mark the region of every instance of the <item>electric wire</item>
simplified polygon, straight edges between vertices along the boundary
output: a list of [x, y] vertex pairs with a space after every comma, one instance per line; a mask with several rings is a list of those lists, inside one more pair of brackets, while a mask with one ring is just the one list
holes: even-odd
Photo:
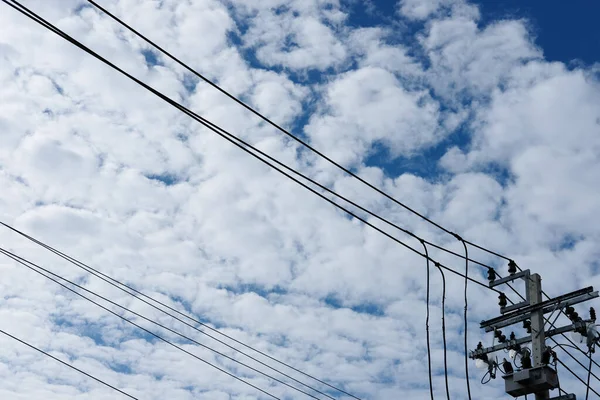
[[432, 372], [431, 354], [429, 320], [430, 318], [430, 264], [428, 250], [426, 245], [423, 240], [421, 243], [423, 245], [424, 251], [427, 257], [426, 260], [426, 325], [426, 344], [427, 350], [428, 368], [428, 372], [429, 384], [431, 400], [434, 400]]
[[468, 270], [469, 266], [468, 255], [468, 250], [467, 245], [463, 239], [459, 235], [455, 234], [454, 235], [457, 239], [457, 240], [461, 241], [464, 247], [465, 253], [465, 269], [464, 292], [464, 355], [464, 359], [466, 380], [468, 399], [471, 400], [471, 395], [469, 375], [468, 340], [468, 320], [467, 316], [468, 308], [468, 297], [467, 293], [468, 283]]
[[[242, 101], [182, 61], [110, 12], [92, 0], [87, 1], [93, 5], [118, 23], [133, 33], [190, 72], [238, 104], [292, 139], [342, 171], [348, 175], [356, 179], [368, 187], [427, 222], [450, 235], [455, 236], [457, 235], [403, 203], [393, 197], [340, 164], [335, 161], [303, 140], [296, 136], [267, 117]], [[488, 253], [507, 260], [511, 259], [498, 253], [476, 244], [465, 240], [465, 243], [477, 248]]]
[[[304, 183], [291, 176], [257, 155], [253, 151], [269, 157], [257, 149], [223, 129], [195, 113], [131, 75], [78, 41], [51, 24], [14, 0], [2, 0], [2, 1], [49, 30], [83, 50], [135, 82], [201, 124], [259, 160], [287, 177], [346, 213], [416, 254], [425, 258], [424, 254], [415, 249], [369, 222], [364, 218], [338, 204]], [[467, 276], [468, 280], [494, 292], [500, 293], [497, 289], [491, 288], [487, 285]], [[440, 263], [440, 266], [456, 275], [464, 278], [464, 275]], [[12, 3], [17, 4], [20, 8], [15, 7]]]
[[[0, 253], [10, 257], [14, 260], [17, 258], [32, 265], [48, 274], [49, 274], [65, 281], [78, 288], [95, 296], [132, 314], [168, 331], [212, 352], [229, 360], [252, 370], [279, 383], [289, 387], [313, 398], [317, 399], [317, 398], [283, 381], [227, 355], [199, 342], [170, 328], [142, 315], [107, 298], [81, 286], [63, 277], [25, 259], [0, 247]], [[336, 399], [308, 385], [303, 384], [316, 392], [334, 400]], [[295, 379], [286, 375], [284, 375], [291, 379]]]
[[[169, 316], [202, 334], [206, 335], [216, 341], [264, 366], [269, 368], [304, 386], [317, 391], [315, 388], [294, 378], [275, 368], [263, 362], [249, 354], [225, 342], [185, 321], [173, 314], [151, 303], [144, 299], [147, 299], [168, 309], [195, 323], [262, 355], [270, 359], [310, 378], [329, 387], [358, 400], [362, 400], [361, 399], [345, 391], [319, 379], [275, 358], [224, 333], [170, 306], [143, 293], [128, 285], [123, 283], [80, 261], [40, 241], [17, 229], [1, 221], [0, 224], [9, 229], [57, 255], [70, 263], [108, 283], [118, 289], [132, 296], [146, 304]], [[331, 398], [332, 397], [324, 393], [319, 393]]]
[[[7, 1], [3, 0], [8, 5], [16, 9], [48, 29], [75, 45], [111, 66], [143, 86], [149, 90], [193, 118], [192, 114], [188, 109], [187, 111], [181, 106], [164, 96], [154, 90], [135, 78], [121, 70], [113, 64], [104, 59], [59, 30], [24, 7], [17, 2], [12, 1], [27, 11], [27, 12], [15, 7]], [[365, 220], [352, 213], [328, 199], [317, 192], [316, 193], [331, 203], [337, 206], [351, 215], [387, 236], [403, 245], [419, 255], [423, 256], [422, 254], [408, 246], [372, 225]], [[462, 244], [466, 243], [482, 250], [487, 250], [471, 242], [465, 240]], [[480, 285], [487, 288], [488, 287], [479, 282], [465, 276], [465, 279], [471, 280]], [[511, 259], [494, 252], [490, 253], [508, 260]], [[208, 124], [203, 124], [208, 128], [218, 133], [217, 131]], [[290, 178], [310, 190], [307, 186], [291, 177]], [[460, 276], [460, 274], [440, 264], [443, 267]], [[257, 156], [246, 149], [245, 150], [256, 157]], [[453, 233], [442, 228], [448, 233]], [[261, 161], [265, 162], [262, 158]], [[497, 290], [491, 289], [497, 292]]]
[[[143, 298], [144, 297], [172, 310], [194, 322], [232, 340], [236, 340], [211, 327], [172, 308], [167, 305], [144, 294], [104, 274], [99, 271], [80, 262], [61, 252], [30, 237], [36, 243], [81, 269], [95, 276], [127, 294], [182, 323], [200, 333], [247, 357], [260, 364], [310, 389], [331, 399], [335, 399], [329, 395], [263, 362], [249, 354], [229, 344], [202, 330], [171, 313], [151, 303]], [[361, 400], [361, 399], [353, 395], [345, 393], [343, 390], [330, 386], [333, 388], [356, 399]], [[17, 230], [0, 221], [0, 224], [16, 231]], [[239, 343], [258, 352], [261, 352], [240, 342]], [[22, 234], [27, 237], [29, 235]], [[124, 287], [130, 290], [123, 289]], [[140, 294], [139, 297], [136, 293]]]
[[586, 391], [586, 395], [585, 400], [588, 400], [589, 396], [590, 384], [590, 379], [592, 367], [592, 351], [590, 348], [589, 355], [589, 361], [590, 359], [588, 370], [587, 382], [586, 387], [587, 387]]
[[78, 296], [95, 305], [114, 315], [120, 319], [130, 324], [175, 348], [218, 370], [243, 383], [250, 386], [275, 399], [282, 400], [274, 395], [231, 373], [224, 369], [186, 350], [182, 347], [147, 329], [127, 318], [122, 316], [106, 307], [53, 278], [50, 275], [54, 276], [66, 282], [109, 303], [160, 327], [166, 330], [213, 352], [221, 356], [246, 367], [275, 381], [285, 385], [310, 397], [318, 400], [318, 398], [250, 366], [245, 364], [196, 341], [178, 332], [129, 309], [73, 282], [38, 265], [28, 260], [0, 247], [0, 253], [12, 259], [21, 265], [39, 274], [52, 281]]
[[[358, 179], [394, 202], [400, 205], [409, 211], [429, 222], [445, 232], [450, 234], [455, 235], [454, 233], [446, 229], [439, 225], [407, 206], [401, 203], [370, 184], [361, 178], [340, 166], [334, 162], [311, 147], [307, 144], [300, 141], [301, 143], [317, 153], [331, 162], [335, 165], [341, 168], [346, 172]], [[463, 240], [463, 244], [468, 244], [477, 248], [481, 250], [505, 259], [510, 261], [511, 259], [496, 252], [494, 252], [488, 249], [466, 240]], [[278, 126], [259, 114], [248, 106], [247, 106], [239, 100], [237, 101], [243, 105], [251, 111], [260, 116], [268, 122], [272, 124], [277, 127]], [[45, 26], [44, 24], [29, 15], [25, 14], [35, 21]], [[72, 41], [55, 31], [54, 32], [66, 39]], [[220, 88], [211, 82], [209, 82], [217, 88], [221, 90]], [[6, 0], [2, 0], [6, 3], [12, 6]], [[22, 7], [18, 2], [12, 2], [14, 3]], [[99, 6], [90, 0], [89, 0], [93, 4]], [[105, 11], [107, 10], [102, 10], [108, 14], [111, 14]], [[48, 29], [52, 30], [50, 27], [46, 26]], [[22, 10], [16, 9], [20, 12]], [[206, 80], [203, 76], [201, 78]], [[471, 260], [475, 263], [477, 261]], [[228, 95], [224, 90], [223, 92]], [[71, 42], [76, 45], [78, 44]], [[469, 262], [468, 258], [466, 261]], [[175, 60], [179, 62], [176, 58]], [[233, 98], [230, 94], [229, 96]], [[366, 221], [360, 219], [364, 222]], [[354, 215], [357, 218], [361, 219]], [[479, 282], [475, 281], [476, 282], [480, 284]], [[280, 130], [283, 128], [279, 128]], [[290, 134], [292, 137], [294, 136]], [[467, 280], [468, 278], [464, 278]], [[183, 63], [180, 64], [184, 65]], [[142, 37], [142, 35], [139, 36]]]
[[[573, 346], [570, 346], [580, 351], [582, 354], [587, 355], [587, 353], [577, 346], [568, 336], [563, 333], [560, 334]], [[583, 367], [583, 365], [572, 355], [565, 349], [563, 347], [563, 351], [576, 361]], [[555, 324], [544, 317], [544, 320], [549, 323], [551, 328], [556, 328]], [[541, 292], [543, 297], [544, 295], [547, 299], [551, 299], [549, 295], [543, 290]], [[562, 314], [568, 317], [562, 308], [558, 308], [559, 315]], [[525, 300], [525, 298], [513, 288], [511, 287], [516, 294], [521, 297], [521, 299]], [[593, 364], [600, 367], [600, 365], [596, 361], [592, 360]], [[551, 338], [556, 345], [560, 344], [553, 338]], [[517, 264], [516, 267], [517, 269], [522, 272], [522, 270]], [[599, 381], [600, 379], [594, 375]]]
[[0, 334], [1, 333], [40, 353], [80, 373], [110, 388], [130, 398], [135, 400], [139, 400], [139, 399], [108, 383], [78, 368], [56, 357], [25, 341], [2, 330], [0, 330]]
[[[431, 242], [419, 237], [406, 229], [399, 226], [350, 200], [327, 187], [315, 181], [290, 167], [267, 155], [260, 153], [264, 156], [267, 157], [272, 161], [318, 186], [322, 189], [341, 199], [377, 219], [391, 226], [420, 241], [424, 240], [426, 244], [459, 258], [464, 258], [464, 256]], [[165, 50], [148, 39], [142, 34], [128, 25], [104, 8], [92, 0], [87, 1], [121, 24], [147, 42], [196, 75], [229, 97], [242, 104], [254, 113], [256, 113], [255, 109], [250, 109], [248, 105], [235, 98], [215, 84], [180, 61]], [[470, 258], [469, 261], [486, 268], [494, 268], [487, 264]], [[255, 114], [271, 124], [274, 124], [265, 117], [260, 114]], [[273, 125], [278, 129], [283, 129], [276, 125]], [[453, 237], [457, 235], [452, 233]]]
[[[560, 346], [563, 351], [583, 368], [586, 366], [583, 364], [564, 347], [562, 347], [566, 345], [559, 344], [554, 337], [548, 338], [553, 341], [556, 346]], [[561, 336], [569, 342], [571, 347], [577, 350], [583, 354], [587, 356], [587, 352], [584, 351], [579, 347], [565, 334], [561, 332]], [[544, 316], [543, 318], [545, 322], [549, 324], [550, 328], [556, 328], [556, 324]], [[522, 300], [526, 300], [519, 292], [513, 289], [513, 290]], [[566, 316], [566, 314], [562, 308], [557, 309], [559, 313], [558, 315], [562, 314]], [[551, 298], [542, 290], [542, 295], [549, 299]], [[600, 377], [599, 377], [593, 373], [591, 374], [600, 382]], [[600, 367], [598, 363], [592, 359], [592, 363]], [[516, 268], [520, 271], [523, 271], [517, 264]]]
[[450, 400], [449, 381], [448, 375], [447, 354], [446, 330], [445, 321], [445, 306], [446, 288], [446, 284], [445, 277], [442, 267], [441, 269], [437, 263], [434, 264], [439, 271], [441, 275], [442, 281], [442, 298], [441, 302], [442, 320], [442, 335], [443, 345], [444, 367], [445, 385], [447, 400]]
[[[563, 351], [584, 369], [587, 367], [582, 363], [565, 348], [559, 343], [558, 343], [554, 337], [548, 338], [555, 343], [555, 347], [560, 346]], [[568, 336], [563, 333], [560, 334], [572, 345], [568, 347], [574, 348], [580, 351], [582, 354], [587, 355], [587, 353], [577, 346], [575, 344]], [[525, 297], [516, 290], [509, 284], [506, 284], [525, 302]], [[543, 316], [544, 321], [549, 324], [551, 328], [556, 328], [556, 325], [549, 319]], [[559, 316], [562, 312], [562, 314], [566, 315], [563, 309], [559, 307]], [[551, 298], [542, 290], [542, 295], [549, 299]], [[599, 377], [593, 373], [590, 374], [600, 381], [600, 377]], [[592, 359], [592, 361], [595, 365], [600, 366], [599, 364]], [[522, 272], [522, 270], [517, 264], [516, 267], [517, 269]]]
[[583, 384], [587, 386], [587, 388], [598, 396], [600, 397], [600, 393], [599, 393], [592, 388], [588, 385], [586, 385], [586, 382], [574, 372], [561, 360], [557, 358], [558, 363], [559, 363], [576, 378]]

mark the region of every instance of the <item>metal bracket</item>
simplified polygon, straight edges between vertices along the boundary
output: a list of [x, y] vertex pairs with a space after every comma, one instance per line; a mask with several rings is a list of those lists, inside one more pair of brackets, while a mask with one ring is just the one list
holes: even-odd
[[523, 321], [529, 318], [529, 313], [541, 309], [544, 314], [551, 312], [558, 308], [563, 308], [567, 306], [576, 304], [595, 298], [599, 297], [598, 291], [593, 292], [593, 287], [587, 287], [543, 302], [538, 304], [528, 306], [520, 310], [507, 315], [503, 315], [480, 323], [480, 327], [488, 332]]
[[491, 281], [490, 280], [489, 287], [493, 288], [502, 284], [503, 284], [511, 282], [517, 279], [523, 278], [525, 280], [529, 279], [530, 274], [530, 270], [527, 269], [506, 277]]
[[514, 372], [503, 376], [505, 383], [505, 390], [507, 394], [517, 397], [529, 394], [557, 388], [559, 384], [557, 373], [554, 369], [548, 366], [541, 366]]
[[[472, 351], [469, 354], [469, 358], [475, 359], [482, 355], [494, 352], [501, 350], [506, 349], [515, 345], [519, 345], [533, 341], [532, 340], [532, 336], [530, 335], [518, 339], [499, 344], [494, 346]], [[583, 320], [576, 323], [558, 328], [552, 329], [545, 332], [545, 336], [546, 338], [571, 331], [572, 331], [586, 327], [592, 320]]]

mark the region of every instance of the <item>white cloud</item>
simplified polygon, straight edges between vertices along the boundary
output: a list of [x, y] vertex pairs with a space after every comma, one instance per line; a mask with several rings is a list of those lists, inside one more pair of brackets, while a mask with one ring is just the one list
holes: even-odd
[[324, 115], [314, 116], [306, 130], [319, 148], [328, 148], [333, 158], [349, 165], [362, 161], [376, 142], [381, 141], [389, 148], [394, 156], [406, 154], [435, 143], [443, 138], [444, 133], [438, 126], [438, 105], [425, 92], [413, 92], [406, 90], [393, 74], [380, 68], [366, 67], [343, 74], [326, 88]]
[[470, 4], [463, 0], [400, 0], [398, 3], [398, 9], [401, 14], [407, 18], [414, 20], [425, 20], [429, 18], [439, 16], [440, 14], [449, 13], [457, 17], [464, 17], [476, 20], [479, 18], [479, 12], [478, 7]]
[[[316, 198], [71, 46], [40, 29], [5, 7], [0, 17], [0, 217], [97, 268], [225, 330], [233, 336], [364, 398], [428, 398], [424, 325], [424, 261]], [[542, 273], [548, 293], [554, 295], [597, 282], [599, 145], [599, 85], [591, 70], [546, 62], [523, 21], [505, 20], [482, 26], [476, 6], [460, 1], [400, 2], [400, 17], [426, 22], [413, 38], [393, 24], [358, 28], [350, 20], [351, 10], [335, 1], [151, 2], [129, 0], [102, 4], [168, 49], [252, 105], [407, 204], [474, 241], [515, 257], [520, 265]], [[257, 392], [159, 342], [152, 341], [109, 315], [4, 258], [0, 262], [0, 326], [139, 397], [183, 399], [259, 398]], [[148, 65], [142, 53], [149, 47], [89, 7], [76, 11], [81, 2], [26, 2], [30, 6], [132, 73], [270, 154], [315, 177], [393, 221], [462, 254], [461, 244], [305, 153], [297, 145], [167, 59], [158, 56], [159, 65]], [[0, 338], [0, 398], [115, 398], [112, 392], [4, 337]], [[0, 230], [1, 245], [22, 255], [231, 355], [230, 350], [184, 327], [4, 230]], [[451, 398], [465, 398], [462, 357], [462, 279], [446, 273]], [[435, 146], [444, 146], [439, 177], [399, 174], [363, 163], [376, 152], [380, 145], [394, 158], [420, 157]], [[432, 267], [432, 337], [436, 395], [443, 393], [440, 311], [441, 282], [438, 271]], [[496, 295], [470, 284], [470, 345], [491, 339], [478, 330], [478, 320], [495, 316]], [[299, 398], [295, 393], [187, 343], [186, 347], [282, 397]], [[497, 398], [504, 391], [500, 379], [482, 387], [472, 369], [474, 399]], [[430, 249], [435, 258], [462, 272], [461, 261]], [[471, 249], [473, 256], [503, 267], [502, 262]], [[560, 372], [563, 388], [579, 389], [565, 373]], [[421, 251], [420, 243], [398, 233], [398, 237]], [[320, 70], [320, 82], [311, 81], [308, 70]], [[475, 265], [470, 276], [485, 281]], [[467, 143], [456, 143], [458, 135], [468, 135]]]

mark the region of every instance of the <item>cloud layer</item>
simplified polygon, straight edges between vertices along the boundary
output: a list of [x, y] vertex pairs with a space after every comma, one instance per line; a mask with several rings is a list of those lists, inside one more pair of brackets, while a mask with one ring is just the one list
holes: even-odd
[[[365, 399], [429, 398], [425, 340], [425, 261], [358, 222], [255, 160], [115, 72], [5, 6], [0, 16], [0, 219], [268, 354]], [[515, 258], [521, 266], [542, 274], [545, 291], [553, 296], [598, 283], [600, 147], [600, 87], [591, 67], [546, 62], [523, 19], [480, 23], [478, 7], [462, 1], [400, 1], [395, 8], [397, 23], [360, 24], [356, 4], [333, 1], [107, 1], [101, 4], [232, 93], [399, 200], [468, 239]], [[265, 399], [259, 392], [164, 344], [6, 258], [0, 261], [0, 327], [141, 399]], [[23, 3], [142, 80], [271, 155], [411, 231], [462, 254], [462, 244], [333, 168], [196, 78], [83, 1], [28, 1]], [[0, 399], [113, 399], [117, 394], [4, 336], [0, 340]], [[234, 357], [234, 352], [165, 316], [8, 231], [0, 230], [1, 246]], [[466, 399], [463, 360], [462, 279], [446, 272], [446, 319], [451, 398]], [[435, 397], [444, 397], [440, 273], [431, 268], [431, 330]], [[161, 333], [193, 352], [283, 399], [305, 397], [171, 334]], [[496, 294], [470, 284], [470, 347], [492, 339], [478, 330], [478, 321], [498, 314]], [[496, 399], [504, 393], [501, 379], [481, 386], [481, 372], [471, 365], [473, 399]], [[397, 169], [408, 162], [424, 162], [434, 172], [420, 176]], [[462, 272], [465, 262], [429, 249], [436, 259]], [[561, 369], [562, 387], [581, 396], [583, 387]], [[505, 270], [504, 262], [471, 248], [471, 256]], [[422, 252], [421, 243], [395, 231], [397, 237]], [[471, 264], [469, 276], [485, 282], [484, 271]], [[309, 378], [286, 370], [305, 382]]]

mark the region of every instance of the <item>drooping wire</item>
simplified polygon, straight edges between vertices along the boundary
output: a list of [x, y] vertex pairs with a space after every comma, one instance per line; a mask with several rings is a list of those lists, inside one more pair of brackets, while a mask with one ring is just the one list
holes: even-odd
[[[557, 359], [558, 364], [559, 363], [576, 378], [583, 384], [586, 385], [586, 382], [574, 372], [563, 362], [559, 359]], [[592, 388], [588, 385], [587, 384], [587, 388], [598, 396], [600, 397], [600, 393], [599, 393]]]
[[588, 373], [586, 387], [586, 395], [585, 400], [588, 400], [589, 396], [590, 384], [590, 379], [592, 367], [592, 356], [593, 350], [592, 352], [593, 346], [593, 344], [589, 351], [589, 360], [590, 360], [588, 368]]
[[[566, 354], [584, 369], [587, 367], [582, 363], [565, 348], [565, 346], [571, 347], [579, 351], [583, 354], [587, 356], [587, 353], [575, 344], [568, 336], [563, 333], [560, 334], [571, 344], [569, 345], [560, 344], [553, 336], [548, 338], [555, 343], [554, 347], [559, 346], [563, 351]], [[549, 319], [543, 316], [544, 321], [549, 324], [550, 328], [556, 328], [556, 324]], [[526, 298], [509, 285], [508, 285], [523, 301]], [[563, 309], [559, 307], [558, 311], [559, 313], [558, 315], [562, 314], [566, 315]], [[590, 374], [600, 382], [600, 377], [593, 373]], [[542, 290], [542, 295], [549, 299], [551, 298]], [[592, 363], [600, 367], [600, 365], [592, 359]], [[520, 271], [523, 271], [517, 264], [516, 268]]]
[[469, 266], [468, 255], [468, 249], [466, 243], [459, 235], [455, 234], [453, 235], [463, 244], [465, 253], [465, 269], [464, 292], [464, 355], [464, 359], [466, 380], [468, 399], [471, 400], [471, 394], [469, 376], [469, 369], [468, 346], [468, 320], [467, 316], [468, 308], [468, 297], [467, 293], [468, 285], [468, 270]]
[[427, 360], [428, 358], [428, 372], [429, 384], [431, 400], [434, 400], [432, 372], [431, 354], [429, 320], [430, 318], [430, 264], [428, 250], [426, 244], [421, 240], [426, 256], [426, 320], [425, 324], [426, 332]]
[[[464, 243], [466, 243], [489, 253], [505, 259], [510, 260], [508, 257], [502, 255], [485, 248], [482, 247], [474, 243], [465, 240]], [[441, 229], [448, 233], [453, 233], [436, 224], [432, 221], [411, 209], [389, 197], [392, 201], [399, 203], [400, 205], [404, 207], [408, 210], [415, 213], [417, 215]], [[354, 176], [365, 183], [367, 183], [357, 176]], [[3, 0], [4, 2], [8, 4], [7, 0]], [[19, 4], [18, 2], [14, 2], [14, 3]], [[381, 192], [381, 193], [385, 195], [385, 193]], [[470, 281], [469, 277], [464, 279], [469, 279]], [[469, 262], [468, 258], [466, 261]], [[476, 282], [480, 284], [481, 283], [476, 281]], [[377, 189], [373, 187], [373, 188], [377, 190]], [[475, 262], [477, 261], [471, 260]]]
[[445, 305], [446, 289], [446, 285], [445, 276], [442, 268], [437, 263], [433, 263], [438, 269], [441, 275], [442, 281], [442, 298], [441, 302], [442, 320], [442, 335], [443, 343], [444, 365], [445, 387], [446, 390], [447, 400], [450, 400], [449, 381], [448, 375], [447, 354], [446, 329], [445, 322]]
[[330, 395], [326, 394], [303, 382], [263, 362], [249, 354], [227, 343], [187, 322], [186, 321], [146, 300], [147, 299], [168, 309], [212, 331], [260, 354], [289, 368], [305, 375], [329, 387], [358, 400], [362, 400], [360, 398], [334, 386], [318, 379], [268, 355], [265, 353], [233, 338], [208, 325], [177, 310], [160, 301], [153, 298], [89, 266], [22, 232], [15, 228], [0, 221], [1, 225], [15, 232], [58, 256], [79, 268], [93, 275], [129, 295], [134, 297], [142, 302], [182, 323], [200, 333], [247, 357], [260, 364], [292, 380], [329, 398], [334, 399]]
[[[192, 68], [157, 44], [113, 14], [92, 0], [87, 1], [93, 5], [118, 23], [133, 33], [171, 59], [194, 75], [202, 80], [238, 104], [306, 148], [355, 179], [415, 215], [448, 234], [455, 236], [455, 233], [447, 229], [403, 203], [393, 197], [340, 164], [335, 161], [303, 140], [293, 134], [222, 88], [202, 74]], [[509, 258], [498, 253], [476, 244], [465, 240], [466, 243], [495, 256], [509, 260]]]
[[[22, 5], [18, 2], [14, 0], [2, 0], [2, 1], [49, 30], [78, 47], [127, 77], [190, 117], [203, 125], [210, 130], [216, 133], [259, 160], [292, 180], [336, 207], [392, 240], [416, 254], [425, 258], [425, 255], [369, 222], [364, 218], [336, 203], [319, 192], [281, 170], [272, 164], [256, 155], [253, 151], [263, 155], [264, 153], [238, 138], [232, 135], [225, 130], [207, 120], [178, 103], [126, 72], [78, 41], [62, 31]], [[497, 289], [491, 288], [487, 285], [472, 278], [466, 277], [466, 279], [496, 293], [500, 293]], [[440, 266], [458, 276], [465, 277], [464, 275], [440, 263]]]
[[[573, 346], [570, 346], [580, 351], [582, 354], [587, 355], [587, 353], [576, 345], [568, 336], [561, 332], [561, 336], [569, 342]], [[584, 368], [585, 367], [578, 359], [565, 349], [563, 347], [563, 351]], [[545, 322], [547, 322], [551, 328], [556, 328], [555, 324], [548, 319], [544, 318]], [[509, 285], [508, 285], [522, 300], [526, 299], [517, 291]], [[562, 308], [558, 308], [558, 315], [562, 314], [568, 317]], [[543, 297], [544, 295], [547, 299], [551, 299], [549, 295], [543, 290], [541, 292]], [[561, 345], [552, 337], [550, 339], [557, 345]], [[592, 363], [597, 366], [600, 367], [598, 363], [592, 359]], [[522, 271], [522, 269], [516, 264], [517, 271]], [[600, 378], [593, 374], [592, 375], [600, 381]]]
[[129, 319], [124, 317], [57, 280], [51, 277], [53, 276], [66, 282], [109, 303], [160, 327], [202, 347], [212, 351], [219, 355], [267, 377], [277, 382], [287, 386], [310, 397], [319, 400], [316, 397], [250, 366], [245, 364], [196, 341], [178, 332], [127, 308], [73, 282], [38, 265], [5, 249], [0, 248], [0, 253], [12, 259], [21, 265], [39, 274], [61, 286], [65, 289], [112, 314], [122, 320], [142, 330], [148, 334], [208, 365], [253, 388], [274, 399], [281, 400], [274, 395], [218, 366], [186, 350], [182, 347], [147, 329]]
[[139, 400], [139, 399], [108, 383], [78, 368], [56, 357], [25, 341], [2, 330], [0, 330], [0, 334], [1, 333], [40, 353], [80, 373], [110, 388], [130, 398], [135, 400]]

